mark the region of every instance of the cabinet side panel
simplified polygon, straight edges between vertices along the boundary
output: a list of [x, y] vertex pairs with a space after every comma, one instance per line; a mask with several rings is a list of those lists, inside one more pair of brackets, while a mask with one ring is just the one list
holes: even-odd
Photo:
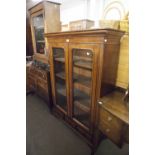
[[100, 96], [102, 96], [110, 92], [114, 89], [116, 81], [117, 75], [118, 62], [119, 56], [119, 50], [120, 44], [118, 43], [114, 44], [105, 44], [104, 47], [103, 64], [102, 72], [102, 76], [101, 89]]
[[60, 5], [55, 4], [51, 3], [47, 3], [46, 1], [45, 6], [45, 24], [44, 22], [45, 26], [45, 33], [56, 32], [62, 31], [61, 30], [60, 15]]

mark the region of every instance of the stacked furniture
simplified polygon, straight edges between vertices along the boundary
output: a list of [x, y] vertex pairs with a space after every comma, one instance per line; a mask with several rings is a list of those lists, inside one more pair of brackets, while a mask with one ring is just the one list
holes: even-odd
[[33, 57], [34, 60], [32, 65], [27, 68], [27, 84], [28, 90], [34, 91], [46, 101], [48, 102], [51, 107], [50, 101], [51, 103], [51, 96], [50, 87], [51, 85], [49, 67], [47, 46], [47, 42], [45, 38], [44, 37], [44, 33], [54, 32], [59, 31], [61, 30], [60, 15], [60, 4], [58, 3], [47, 1], [43, 1], [29, 9], [30, 20], [32, 39], [34, 56]]

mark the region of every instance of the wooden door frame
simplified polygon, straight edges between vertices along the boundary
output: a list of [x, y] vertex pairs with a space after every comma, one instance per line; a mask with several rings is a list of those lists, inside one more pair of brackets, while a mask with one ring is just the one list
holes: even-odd
[[[49, 59], [50, 67], [51, 83], [52, 91], [51, 91], [52, 93], [53, 103], [55, 106], [56, 107], [62, 112], [66, 115], [69, 115], [69, 82], [68, 73], [69, 75], [68, 66], [68, 43], [53, 43], [49, 45], [49, 52], [50, 50]], [[67, 106], [67, 112], [58, 105], [56, 103], [56, 88], [55, 84], [56, 86], [55, 79], [54, 66], [53, 55], [52, 48], [62, 48], [64, 49], [65, 59], [65, 65], [66, 81], [66, 90]]]
[[[45, 17], [44, 10], [42, 9], [36, 12], [31, 14], [30, 17], [31, 28], [32, 40], [33, 47], [35, 58], [36, 59], [44, 62], [47, 63], [48, 59], [46, 55], [45, 56], [45, 52], [44, 54], [37, 53], [36, 42], [35, 33], [33, 23], [33, 18], [37, 16], [42, 14], [43, 15], [43, 19], [44, 31], [45, 29]], [[46, 41], [45, 43], [45, 49], [46, 47]]]
[[[95, 112], [96, 96], [96, 88], [97, 70], [96, 72], [99, 61], [98, 63], [97, 60], [99, 55], [100, 49], [100, 44], [94, 43], [93, 44], [87, 43], [69, 43], [69, 49], [68, 47], [69, 57], [69, 77], [70, 93], [70, 115], [72, 118], [74, 122], [75, 122], [81, 127], [85, 130], [91, 133], [93, 132], [93, 128]], [[92, 87], [91, 95], [92, 93], [91, 101], [91, 105], [90, 110], [91, 108], [90, 117], [90, 129], [80, 122], [77, 119], [73, 118], [73, 101], [72, 97], [73, 93], [73, 82], [72, 84], [73, 76], [73, 72], [72, 70], [73, 66], [72, 61], [73, 63], [72, 56], [72, 50], [73, 48], [80, 49], [88, 49], [92, 51], [94, 56], [93, 59], [92, 70], [92, 74], [91, 89]]]

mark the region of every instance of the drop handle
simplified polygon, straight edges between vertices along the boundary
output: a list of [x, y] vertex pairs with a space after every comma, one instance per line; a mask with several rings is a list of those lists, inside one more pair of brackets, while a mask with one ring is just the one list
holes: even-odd
[[112, 117], [108, 117], [108, 121], [112, 121]]
[[107, 134], [109, 131], [110, 133], [110, 129], [106, 129]]
[[102, 101], [98, 101], [98, 104], [101, 105], [104, 103]]

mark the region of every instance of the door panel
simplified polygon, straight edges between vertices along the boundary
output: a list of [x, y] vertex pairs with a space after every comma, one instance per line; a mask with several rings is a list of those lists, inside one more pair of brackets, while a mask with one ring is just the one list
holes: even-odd
[[32, 22], [31, 26], [32, 30], [33, 42], [34, 49], [36, 53], [44, 55], [45, 53], [45, 47], [44, 32], [44, 15], [43, 11], [38, 11], [40, 12], [35, 13], [32, 15], [31, 16], [31, 24]]
[[79, 125], [87, 130], [91, 130], [91, 125], [93, 114], [92, 116], [93, 105], [95, 97], [95, 88], [96, 74], [95, 76], [96, 66], [97, 54], [99, 50], [97, 44], [69, 44], [69, 56], [70, 54], [69, 70], [70, 76], [69, 74], [70, 80], [70, 93], [71, 109], [71, 113], [73, 120], [75, 120]]
[[54, 103], [57, 107], [60, 110], [64, 113], [66, 114], [68, 113], [69, 95], [68, 91], [69, 93], [68, 87], [69, 89], [68, 78], [68, 51], [67, 44], [63, 43], [59, 43], [55, 44], [52, 44], [52, 46], [50, 46], [50, 70], [51, 74], [52, 88], [52, 94], [54, 102]]

